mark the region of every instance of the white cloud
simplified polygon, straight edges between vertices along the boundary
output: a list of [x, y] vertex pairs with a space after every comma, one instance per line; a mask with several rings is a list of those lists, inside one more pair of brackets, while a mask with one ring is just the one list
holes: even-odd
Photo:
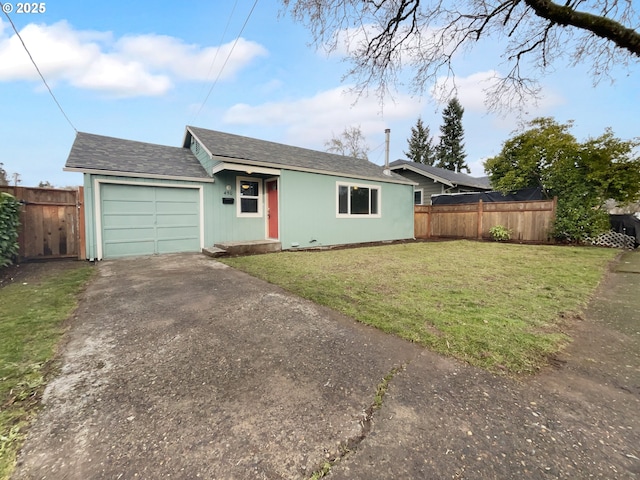
[[[232, 48], [231, 43], [216, 47], [203, 48], [197, 45], [190, 45], [177, 38], [158, 35], [130, 35], [117, 40], [108, 32], [76, 31], [65, 20], [52, 25], [30, 24], [22, 29], [21, 36], [46, 79], [51, 83], [66, 82], [77, 87], [101, 91], [118, 96], [145, 96], [162, 95], [171, 89], [176, 80], [190, 80], [203, 81], [215, 78]], [[38, 80], [38, 76], [18, 37], [0, 19], [0, 81]], [[266, 55], [266, 50], [257, 43], [239, 39], [232, 54], [224, 68], [221, 79], [230, 79], [256, 57]]]
[[[339, 135], [346, 127], [359, 125], [364, 135], [378, 138], [390, 122], [418, 117], [423, 106], [417, 100], [405, 95], [398, 95], [393, 103], [387, 103], [384, 107], [384, 114], [381, 114], [378, 99], [374, 97], [358, 97], [344, 88], [340, 87], [320, 92], [313, 96], [295, 100], [264, 103], [260, 105], [237, 104], [227, 110], [222, 119], [225, 123], [237, 125], [248, 125], [264, 127], [280, 127], [285, 132], [281, 141], [297, 145], [323, 149], [324, 142], [334, 134]], [[304, 139], [304, 146], [299, 139]]]
[[173, 37], [160, 35], [125, 36], [118, 41], [116, 47], [123, 56], [143, 62], [149, 66], [155, 68], [168, 70], [178, 77], [193, 80], [207, 80], [215, 77], [220, 70], [224, 66], [221, 79], [230, 79], [250, 61], [259, 56], [266, 56], [267, 52], [265, 48], [254, 42], [239, 38], [234, 47], [234, 42], [230, 42], [219, 47], [200, 48], [199, 46], [186, 44], [179, 39]]

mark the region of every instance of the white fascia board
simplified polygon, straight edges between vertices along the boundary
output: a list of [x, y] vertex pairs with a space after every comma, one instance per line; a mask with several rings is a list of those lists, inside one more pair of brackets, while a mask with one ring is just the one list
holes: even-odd
[[456, 185], [449, 181], [443, 178], [425, 171], [421, 169], [405, 164], [400, 166], [391, 167], [391, 170], [409, 170], [413, 172], [432, 179], [435, 181], [442, 183], [451, 187], [455, 187]]
[[212, 176], [222, 171], [228, 170], [244, 172], [248, 174], [254, 173], [261, 174], [277, 176], [281, 175], [280, 174], [280, 169], [268, 168], [257, 166], [247, 163], [243, 164], [224, 162], [220, 162], [213, 167], [212, 172]]
[[120, 177], [143, 178], [161, 179], [170, 180], [176, 180], [207, 183], [214, 183], [214, 179], [209, 177], [196, 177], [176, 176], [142, 173], [138, 173], [115, 171], [110, 171], [94, 169], [88, 169], [69, 167], [64, 167], [62, 171], [72, 172], [76, 172], [95, 175], [116, 176]]

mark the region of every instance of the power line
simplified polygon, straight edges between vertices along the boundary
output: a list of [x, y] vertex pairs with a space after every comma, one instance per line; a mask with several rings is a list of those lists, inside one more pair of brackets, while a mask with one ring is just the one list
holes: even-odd
[[78, 133], [78, 131], [73, 124], [67, 115], [58, 101], [39, 68], [32, 56], [24, 41], [21, 36], [12, 20], [9, 15], [5, 9], [4, 4], [0, 1], [0, 7], [5, 15], [9, 21], [13, 29], [23, 46], [30, 59], [43, 82], [57, 106], [67, 121], [76, 133]]
[[199, 115], [202, 110], [219, 79], [242, 34], [259, 0], [255, 0], [251, 9], [244, 23], [233, 44], [231, 49], [224, 62], [218, 74], [210, 88], [204, 100], [200, 106], [194, 117], [194, 120]]
[[[237, 6], [238, 0], [235, 0], [232, 10], [229, 16], [223, 32], [221, 36], [219, 41], [220, 45], [222, 45], [230, 24], [236, 8]], [[221, 49], [217, 47], [214, 57], [211, 62], [206, 76], [206, 80], [208, 80], [211, 73], [216, 60]], [[202, 84], [198, 97], [200, 97], [204, 91], [206, 85]], [[200, 112], [202, 105], [190, 122], [192, 124], [197, 116]]]

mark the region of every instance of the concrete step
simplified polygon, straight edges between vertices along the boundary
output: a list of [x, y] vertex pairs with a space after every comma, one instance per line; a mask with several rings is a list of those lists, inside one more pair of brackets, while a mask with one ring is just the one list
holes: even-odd
[[227, 251], [221, 248], [219, 248], [215, 246], [211, 247], [206, 247], [202, 249], [202, 253], [206, 255], [214, 258], [223, 256], [227, 255]]
[[281, 242], [274, 240], [256, 240], [252, 241], [248, 241], [226, 242], [216, 243], [214, 247], [225, 251], [227, 255], [241, 255], [276, 252], [281, 251]]

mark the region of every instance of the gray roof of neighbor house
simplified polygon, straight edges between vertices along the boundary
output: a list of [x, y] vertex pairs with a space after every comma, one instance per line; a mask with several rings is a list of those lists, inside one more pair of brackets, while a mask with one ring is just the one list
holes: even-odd
[[196, 138], [209, 154], [221, 161], [261, 166], [340, 175], [343, 176], [409, 184], [416, 183], [392, 172], [390, 176], [383, 173], [383, 167], [366, 160], [303, 148], [216, 131], [190, 126], [188, 125], [183, 146], [188, 147], [192, 136]]
[[406, 160], [396, 160], [390, 163], [390, 170], [395, 170], [410, 169], [415, 172], [453, 186], [461, 186], [472, 187], [480, 189], [491, 190], [490, 181], [488, 177], [473, 177], [469, 175], [445, 169]]
[[65, 165], [65, 171], [88, 171], [113, 175], [124, 174], [137, 174], [141, 176], [180, 178], [191, 179], [206, 179], [210, 177], [197, 159], [188, 148], [173, 147], [128, 140], [80, 132], [78, 132]]

